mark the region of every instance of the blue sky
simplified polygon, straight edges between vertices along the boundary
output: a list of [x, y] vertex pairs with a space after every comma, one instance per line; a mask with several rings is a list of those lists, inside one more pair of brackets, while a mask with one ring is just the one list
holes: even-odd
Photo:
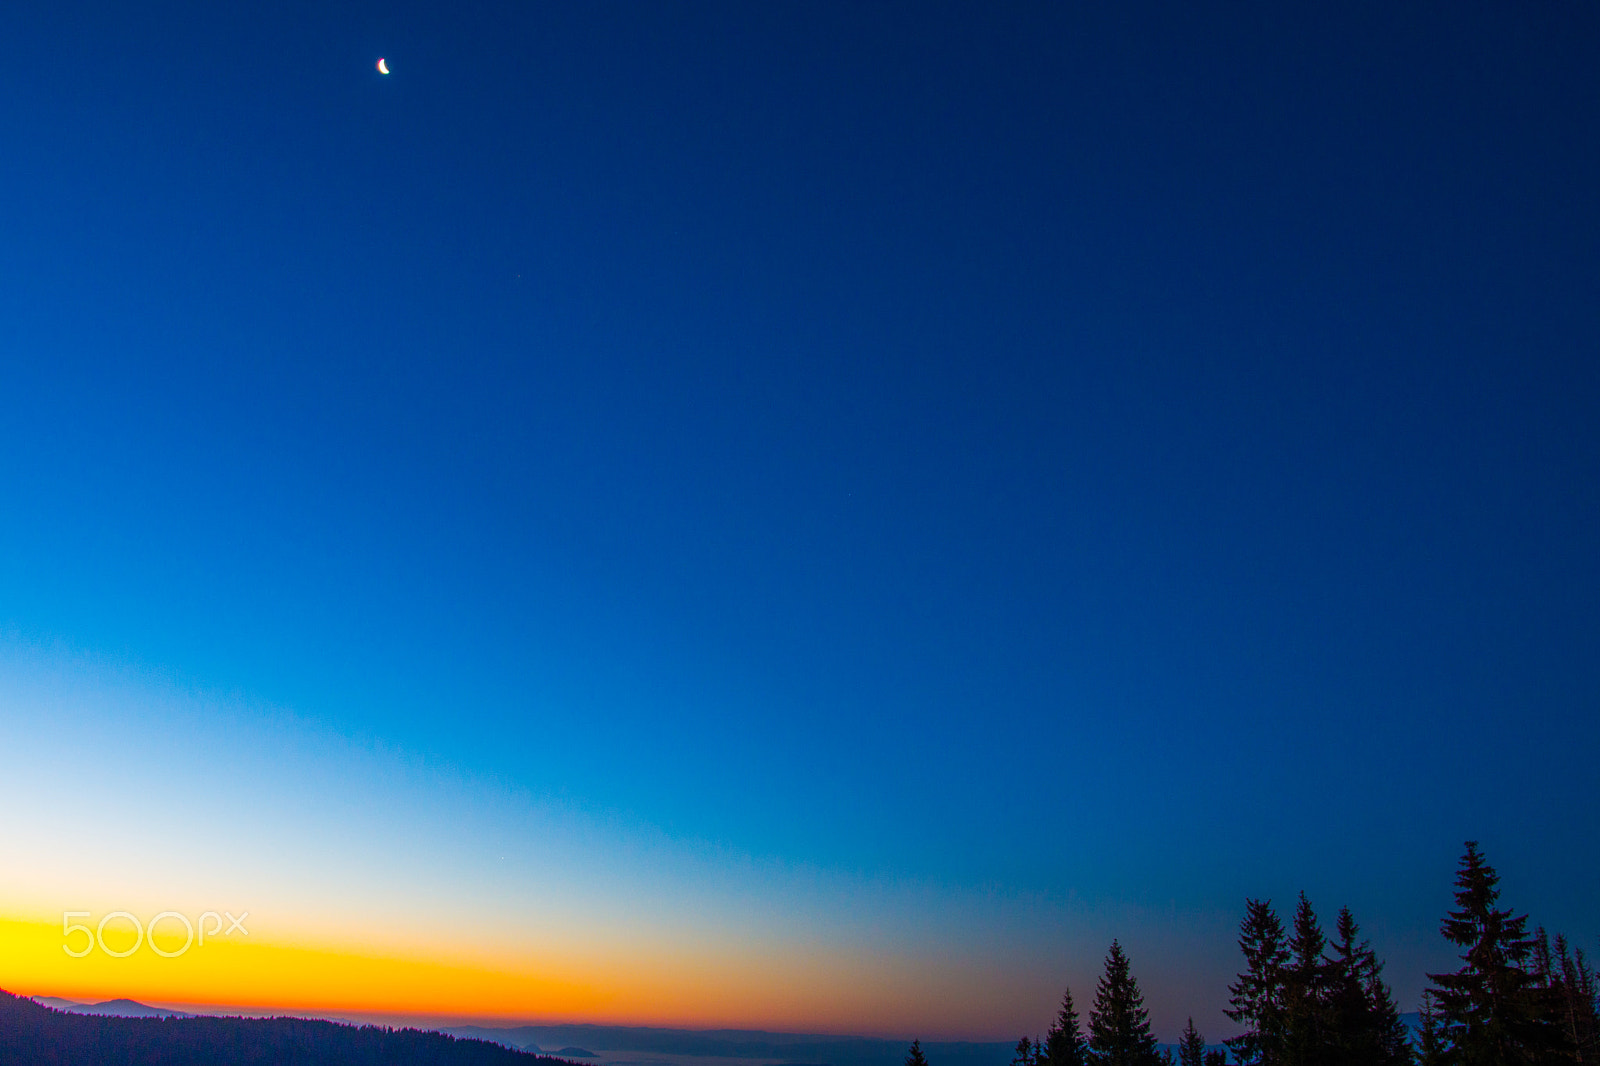
[[[0, 629], [16, 663], [44, 655], [58, 679], [87, 662], [289, 714], [318, 733], [397, 750], [544, 802], [682, 843], [850, 878], [1100, 908], [1092, 919], [1042, 918], [1040, 953], [1117, 936], [1116, 907], [1211, 918], [1305, 886], [1329, 914], [1345, 901], [1383, 935], [1403, 997], [1447, 957], [1433, 935], [1462, 839], [1479, 838], [1535, 918], [1592, 941], [1597, 852], [1590, 806], [1597, 742], [1600, 467], [1600, 98], [1589, 9], [1085, 7], [473, 4], [401, 5], [20, 5], [0, 40], [0, 438]], [[1233, 950], [1225, 932], [1212, 949], [1134, 957], [1176, 1010], [1217, 1011]], [[943, 938], [970, 945], [991, 927], [954, 904]]]

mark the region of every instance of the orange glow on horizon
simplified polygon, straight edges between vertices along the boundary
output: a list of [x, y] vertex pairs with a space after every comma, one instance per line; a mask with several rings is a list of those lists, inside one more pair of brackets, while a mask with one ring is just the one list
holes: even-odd
[[[175, 958], [164, 958], [145, 948], [119, 960], [96, 950], [81, 959], [64, 953], [61, 926], [45, 923], [0, 919], [0, 986], [18, 995], [48, 995], [89, 1002], [122, 997], [144, 1002], [232, 1007], [250, 1011], [512, 1019], [554, 1016], [593, 1018], [613, 1004], [616, 996], [579, 982], [527, 972], [505, 971], [425, 958], [390, 957], [259, 942], [214, 942]], [[123, 948], [131, 932], [112, 942], [109, 929], [107, 938], [114, 950]]]
[[[249, 941], [209, 942], [176, 958], [164, 958], [145, 947], [122, 959], [95, 950], [80, 959], [64, 953], [61, 923], [0, 916], [0, 989], [16, 994], [95, 1002], [121, 998], [192, 1012], [260, 1014], [282, 1013], [404, 1025], [581, 1023], [870, 1034], [903, 1027], [930, 1002], [889, 990], [903, 983], [859, 959], [839, 981], [841, 959], [785, 960], [672, 956], [644, 950], [628, 958], [582, 964], [559, 960], [518, 967], [516, 960], [451, 958], [277, 943], [258, 937]], [[109, 927], [104, 938], [113, 951], [132, 945], [131, 929], [114, 938]], [[183, 943], [167, 932], [162, 947], [171, 952]]]

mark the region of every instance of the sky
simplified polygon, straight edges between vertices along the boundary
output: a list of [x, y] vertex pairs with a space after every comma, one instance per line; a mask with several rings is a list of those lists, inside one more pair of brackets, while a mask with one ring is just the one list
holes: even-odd
[[[1406, 1009], [1452, 955], [1437, 933], [1463, 840], [1479, 839], [1519, 912], [1600, 950], [1593, 789], [1600, 721], [1600, 14], [1590, 5], [627, 4], [23, 3], [0, 14], [0, 795], [0, 987], [35, 994], [445, 1017], [758, 1027], [1005, 1040], [1044, 1029], [1066, 984], [1085, 1005], [1109, 942], [1121, 938], [1165, 1039], [1188, 1017], [1218, 1036], [1246, 897], [1355, 909]], [[65, 955], [59, 913], [251, 911], [249, 939], [218, 939], [177, 959]]]

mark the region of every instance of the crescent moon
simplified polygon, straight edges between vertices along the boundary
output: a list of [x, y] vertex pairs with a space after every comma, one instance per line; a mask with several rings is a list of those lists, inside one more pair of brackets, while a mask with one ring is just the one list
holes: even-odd
[[380, 58], [376, 64], [376, 68], [379, 73], [386, 75], [390, 73], [389, 69], [384, 58]]

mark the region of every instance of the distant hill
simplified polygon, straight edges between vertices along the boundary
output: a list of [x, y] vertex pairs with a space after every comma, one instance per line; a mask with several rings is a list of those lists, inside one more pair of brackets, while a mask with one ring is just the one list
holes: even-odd
[[291, 1018], [189, 1017], [126, 1017], [110, 1013], [89, 1014], [59, 1010], [0, 991], [0, 1066], [275, 1066], [285, 1063], [307, 1066], [568, 1066], [558, 1059], [526, 1053], [479, 1040], [458, 1038], [447, 1034]]
[[148, 1017], [159, 1018], [185, 1018], [193, 1016], [184, 1012], [151, 1007], [128, 999], [118, 999], [92, 1004], [87, 1004], [50, 997], [32, 997], [33, 1001], [50, 1008], [75, 1014], [138, 1018]]
[[37, 996], [31, 997], [33, 1001], [50, 1008], [60, 1010], [72, 1010], [86, 1006], [88, 1004], [52, 997]]

